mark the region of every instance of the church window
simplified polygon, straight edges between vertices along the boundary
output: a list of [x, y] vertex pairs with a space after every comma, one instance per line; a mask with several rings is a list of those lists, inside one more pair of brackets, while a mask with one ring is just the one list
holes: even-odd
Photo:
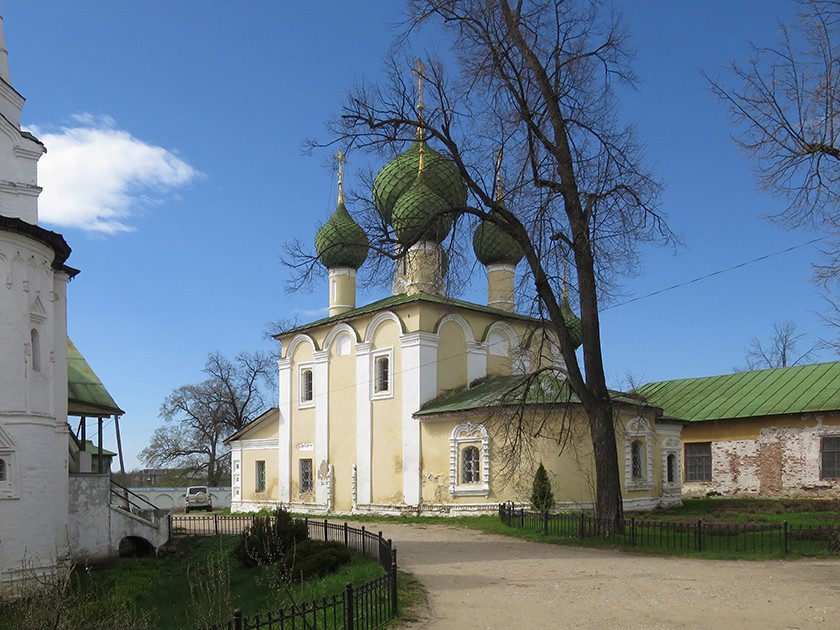
[[631, 447], [632, 467], [632, 475], [633, 479], [644, 479], [644, 444], [639, 440], [633, 440]]
[[373, 356], [373, 369], [372, 380], [373, 389], [372, 394], [373, 398], [388, 397], [392, 395], [393, 374], [392, 373], [392, 350], [388, 350], [377, 353]]
[[259, 493], [261, 492], [265, 492], [266, 484], [266, 462], [263, 460], [256, 460], [256, 469], [255, 473], [256, 479], [255, 491]]
[[34, 372], [41, 372], [41, 356], [40, 339], [38, 331], [34, 328], [30, 332], [31, 341], [32, 363], [32, 368]]
[[468, 446], [461, 451], [461, 481], [465, 484], [470, 484], [479, 483], [481, 479], [480, 468], [480, 452], [477, 446]]
[[685, 444], [685, 480], [689, 482], [698, 481], [712, 481], [711, 456], [711, 442], [705, 442], [703, 443], [695, 443]]
[[821, 472], [821, 479], [840, 479], [840, 437], [823, 437], [821, 444], [821, 457], [822, 461]]
[[672, 453], [667, 456], [666, 463], [666, 479], [667, 483], [675, 483], [676, 479], [676, 474], [675, 470], [676, 462], [676, 456]]
[[301, 459], [299, 462], [300, 484], [300, 493], [311, 493], [313, 490], [313, 470], [312, 459]]
[[313, 373], [312, 369], [303, 369], [301, 372], [301, 402], [311, 402], [313, 399]]

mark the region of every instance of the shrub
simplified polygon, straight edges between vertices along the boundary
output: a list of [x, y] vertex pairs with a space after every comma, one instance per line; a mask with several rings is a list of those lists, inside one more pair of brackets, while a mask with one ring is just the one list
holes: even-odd
[[543, 514], [547, 513], [554, 505], [554, 499], [549, 479], [546, 471], [541, 461], [536, 472], [532, 486], [531, 503], [535, 510]]
[[273, 564], [285, 558], [293, 548], [297, 542], [308, 539], [308, 531], [305, 522], [294, 520], [289, 513], [282, 508], [278, 508], [270, 517], [258, 517], [247, 531], [243, 533], [240, 541], [235, 550], [236, 557], [245, 565], [249, 567], [268, 564]]
[[351, 550], [338, 541], [323, 541], [308, 539], [297, 543], [291, 559], [293, 563], [288, 572], [292, 579], [302, 581], [312, 577], [321, 577], [331, 574], [338, 570], [340, 566], [350, 563], [352, 556]]

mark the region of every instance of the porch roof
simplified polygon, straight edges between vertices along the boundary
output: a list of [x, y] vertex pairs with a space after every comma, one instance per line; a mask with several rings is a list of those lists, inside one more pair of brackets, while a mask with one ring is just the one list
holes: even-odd
[[72, 416], [103, 417], [114, 415], [122, 415], [126, 413], [118, 406], [109, 393], [72, 341], [68, 337], [67, 342], [68, 385], [68, 415]]

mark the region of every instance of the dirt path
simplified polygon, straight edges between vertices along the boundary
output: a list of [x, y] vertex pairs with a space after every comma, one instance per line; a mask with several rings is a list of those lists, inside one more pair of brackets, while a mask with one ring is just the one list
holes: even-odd
[[410, 626], [416, 628], [456, 629], [507, 628], [736, 628], [740, 630], [776, 628], [840, 628], [840, 560], [720, 561], [651, 557], [606, 550], [591, 550], [527, 542], [443, 525], [406, 525], [387, 523], [365, 525], [393, 540], [397, 548], [400, 567], [412, 573], [429, 591], [428, 617]]

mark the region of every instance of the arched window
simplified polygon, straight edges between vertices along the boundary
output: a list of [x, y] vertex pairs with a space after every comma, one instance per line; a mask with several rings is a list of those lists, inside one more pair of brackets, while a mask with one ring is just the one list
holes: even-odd
[[6, 481], [7, 479], [7, 470], [6, 463], [4, 459], [0, 459], [0, 481]]
[[672, 453], [667, 456], [666, 465], [666, 477], [667, 483], [674, 483], [676, 474], [675, 470], [676, 462], [676, 456]]
[[33, 372], [41, 372], [41, 355], [40, 340], [38, 331], [33, 328], [30, 335], [31, 339], [32, 365]]
[[461, 463], [462, 483], [466, 484], [477, 483], [481, 482], [480, 463], [480, 452], [477, 446], [468, 446], [462, 450], [461, 456], [462, 460]]
[[633, 440], [631, 445], [632, 479], [644, 479], [644, 444], [639, 440]]
[[313, 399], [313, 373], [312, 369], [301, 369], [301, 392], [300, 396], [301, 402], [311, 402]]

